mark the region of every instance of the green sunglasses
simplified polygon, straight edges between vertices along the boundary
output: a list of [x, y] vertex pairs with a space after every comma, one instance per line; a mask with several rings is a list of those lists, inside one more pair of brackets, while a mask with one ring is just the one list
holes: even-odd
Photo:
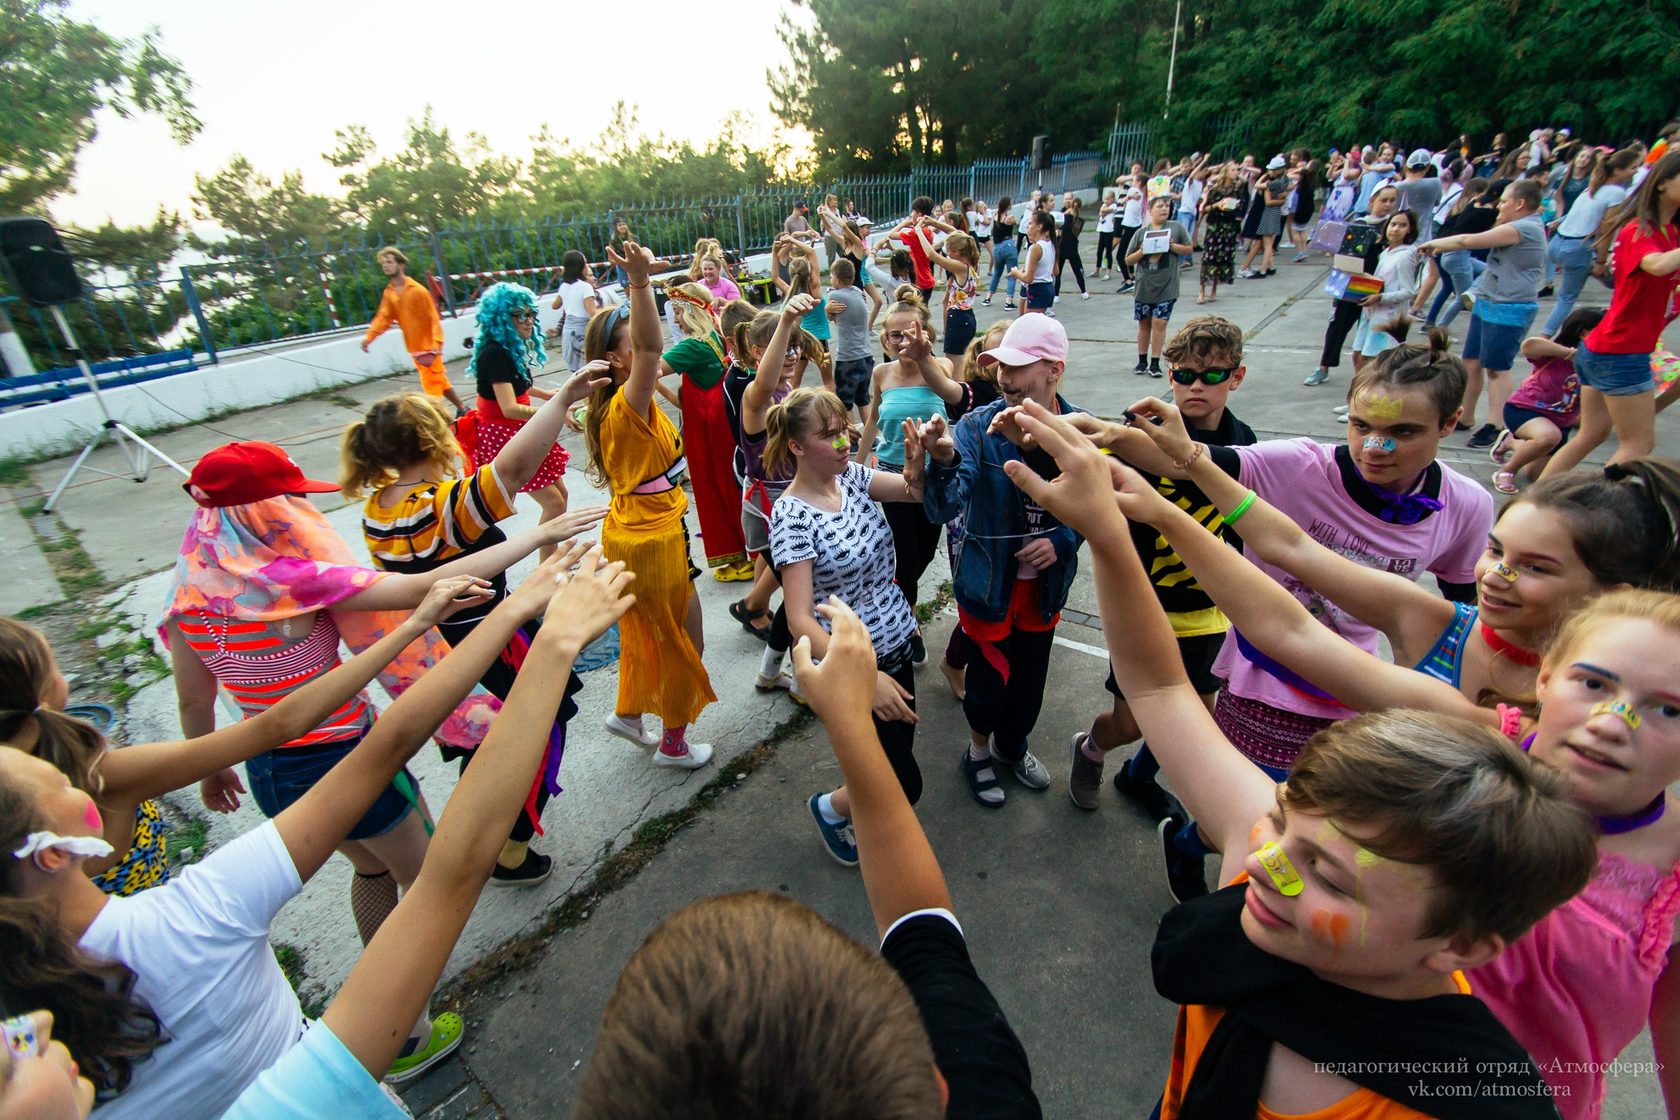
[[1209, 386], [1216, 386], [1230, 379], [1237, 372], [1237, 368], [1209, 369], [1197, 371], [1178, 368], [1172, 368], [1168, 371], [1173, 382], [1183, 385], [1190, 385], [1199, 380]]

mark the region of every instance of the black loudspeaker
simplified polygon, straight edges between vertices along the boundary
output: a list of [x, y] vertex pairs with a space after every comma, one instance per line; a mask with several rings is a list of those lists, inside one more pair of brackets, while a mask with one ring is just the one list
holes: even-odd
[[72, 302], [82, 297], [83, 289], [70, 255], [50, 222], [37, 218], [16, 217], [0, 219], [0, 258], [4, 258], [21, 296], [33, 306], [51, 306]]
[[1048, 135], [1038, 135], [1033, 138], [1030, 170], [1038, 171], [1050, 170], [1051, 164], [1050, 139]]

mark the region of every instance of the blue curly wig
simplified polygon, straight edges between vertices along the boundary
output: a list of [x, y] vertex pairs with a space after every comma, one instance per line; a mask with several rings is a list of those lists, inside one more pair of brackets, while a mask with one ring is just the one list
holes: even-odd
[[[514, 326], [510, 314], [517, 310], [528, 310], [536, 315], [536, 296], [530, 289], [518, 283], [500, 282], [489, 288], [477, 304], [476, 321], [480, 337], [495, 341], [511, 355], [516, 365], [528, 376], [535, 377], [548, 360], [542, 345], [542, 332], [540, 320], [535, 321], [530, 339], [521, 338]], [[475, 347], [467, 368], [467, 377], [476, 377], [476, 362], [482, 349]]]

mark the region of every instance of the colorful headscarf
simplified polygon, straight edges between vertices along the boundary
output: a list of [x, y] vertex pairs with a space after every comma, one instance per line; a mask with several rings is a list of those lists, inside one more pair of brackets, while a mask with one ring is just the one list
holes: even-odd
[[[273, 621], [331, 607], [390, 575], [356, 563], [345, 541], [311, 502], [294, 494], [236, 506], [194, 509], [180, 551], [162, 624], [189, 611], [245, 621]], [[482, 741], [501, 702], [475, 688], [433, 734], [440, 744], [470, 750]], [[433, 629], [402, 651], [378, 677], [393, 700], [442, 659], [448, 647]], [[367, 649], [400, 625], [408, 615], [401, 611], [341, 611], [333, 617], [346, 644], [357, 653]]]

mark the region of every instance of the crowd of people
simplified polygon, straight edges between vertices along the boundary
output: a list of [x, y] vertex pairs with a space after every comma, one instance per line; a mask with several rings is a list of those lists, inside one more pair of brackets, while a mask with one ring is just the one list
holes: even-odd
[[[1116, 791], [1155, 822], [1173, 896], [1153, 947], [1156, 990], [1181, 1008], [1155, 1114], [1165, 1120], [1235, 1117], [1601, 1116], [1607, 1068], [1648, 1024], [1659, 1063], [1680, 1070], [1680, 1002], [1666, 966], [1680, 908], [1680, 813], [1666, 814], [1680, 758], [1680, 464], [1654, 458], [1652, 361], [1680, 285], [1680, 152], [1595, 151], [1541, 130], [1518, 152], [1376, 148], [1217, 163], [1200, 156], [1126, 174], [1097, 204], [1097, 255], [1085, 271], [1079, 200], [915, 201], [881, 243], [840, 199], [794, 210], [772, 252], [780, 301], [765, 309], [741, 299], [721, 245], [703, 241], [686, 276], [667, 276], [625, 225], [606, 252], [623, 297], [605, 301], [580, 253], [553, 300], [566, 375], [552, 390], [535, 292], [501, 282], [477, 303], [470, 410], [440, 368], [441, 336], [394, 249], [380, 255], [391, 284], [364, 346], [395, 321], [427, 390], [381, 399], [344, 432], [338, 480], [311, 480], [274, 444], [233, 442], [199, 459], [185, 488], [193, 504], [162, 617], [185, 738], [112, 750], [98, 729], [64, 712], [69, 689], [41, 632], [0, 619], [0, 1032], [0, 1116], [400, 1117], [392, 1092], [457, 1049], [465, 1024], [429, 999], [482, 887], [540, 884], [552, 861], [534, 846], [573, 734], [583, 650], [618, 626], [617, 696], [601, 730], [646, 751], [651, 767], [699, 770], [715, 753], [689, 731], [716, 695], [706, 663], [696, 544], [716, 579], [748, 585], [729, 615], [763, 647], [754, 687], [810, 706], [825, 725], [843, 780], [804, 801], [823, 853], [860, 873], [882, 939], [874, 953], [773, 891], [689, 903], [650, 934], [621, 974], [578, 1089], [576, 1116], [1040, 1116], [1027, 1051], [975, 967], [921, 823], [916, 670], [929, 661], [919, 585], [944, 540], [958, 620], [937, 660], [969, 730], [955, 760], [974, 804], [997, 812], [1015, 791], [1047, 791], [1062, 760], [1072, 805], [1097, 810], [1110, 754]], [[1323, 245], [1339, 273], [1317, 386], [1354, 336], [1344, 442], [1258, 439], [1230, 402], [1249, 376], [1241, 327], [1208, 313], [1170, 329], [1182, 274], [1202, 252], [1199, 304], [1233, 282], [1273, 276], [1284, 236], [1299, 256]], [[267, 943], [273, 918], [336, 850], [353, 864], [349, 907], [365, 950], [323, 1015], [307, 1019]], [[1081, 409], [1056, 304], [1066, 265], [1080, 291], [1119, 272], [1136, 308], [1139, 374], [1168, 380], [1112, 421]], [[1091, 567], [1110, 665], [1107, 693], [1063, 754], [1032, 745], [1081, 552]], [[156, 797], [197, 782], [212, 811], [252, 798], [267, 821], [187, 869], [171, 872]], [[1437, 457], [1442, 439], [1472, 426], [1484, 388], [1503, 504]], [[406, 764], [430, 738], [462, 773], [437, 820]], [[565, 431], [581, 431], [587, 472], [609, 503], [578, 509], [565, 486]], [[306, 496], [330, 491], [361, 502], [364, 561]], [[1530, 336], [1548, 259], [1556, 266], [1560, 311]], [[523, 492], [543, 510], [537, 529], [504, 532]], [[1574, 306], [1595, 272], [1613, 281], [1608, 308]], [[1006, 279], [1006, 317], [981, 328], [976, 315]], [[1457, 356], [1443, 324], [1467, 304], [1470, 329]], [[1619, 444], [1607, 467], [1579, 465], [1613, 430]], [[377, 719], [363, 689], [377, 676], [394, 701]], [[503, 573], [534, 551], [543, 559], [517, 587]], [[244, 718], [216, 729], [218, 689]], [[1535, 368], [1512, 390], [1517, 355]]]

